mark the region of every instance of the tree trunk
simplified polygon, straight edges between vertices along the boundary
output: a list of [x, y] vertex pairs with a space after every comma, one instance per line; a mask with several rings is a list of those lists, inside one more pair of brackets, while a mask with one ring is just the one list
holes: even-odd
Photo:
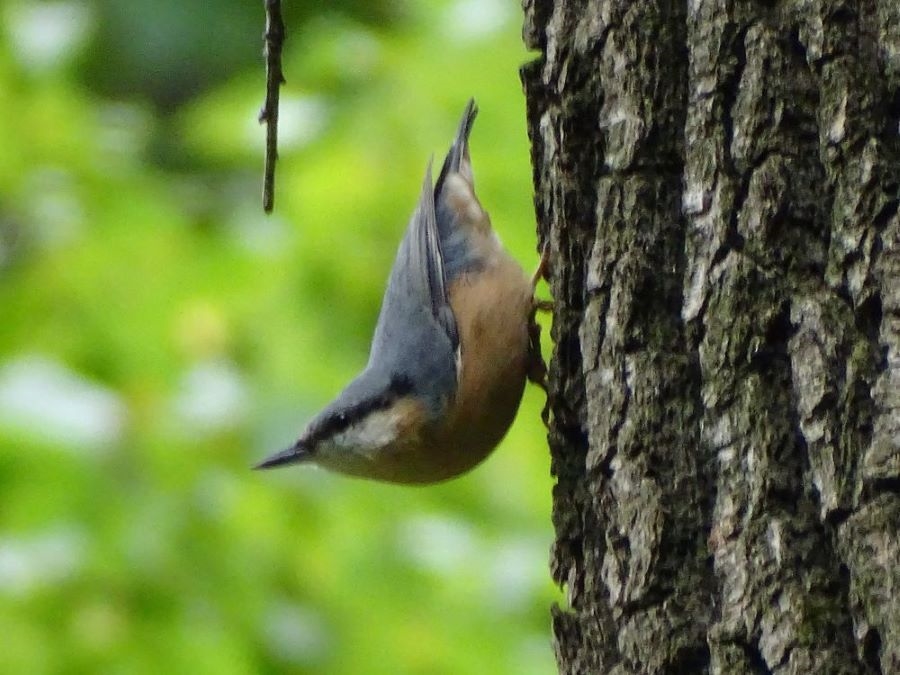
[[525, 42], [541, 54], [521, 71], [527, 98], [539, 234], [550, 245], [554, 299], [550, 442], [555, 476], [552, 574], [567, 591], [568, 607], [553, 609], [554, 642], [561, 673], [900, 673], [900, 119], [900, 1], [525, 0]]

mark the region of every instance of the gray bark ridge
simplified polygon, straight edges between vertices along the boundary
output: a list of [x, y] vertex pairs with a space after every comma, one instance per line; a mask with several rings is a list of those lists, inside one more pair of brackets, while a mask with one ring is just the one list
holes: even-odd
[[539, 56], [521, 70], [528, 108], [539, 237], [550, 245], [554, 299], [550, 445], [555, 476], [552, 575], [566, 590], [568, 607], [553, 610], [554, 641], [561, 673], [900, 673], [900, 3], [890, 0], [860, 2], [778, 1], [525, 0], [524, 40]]

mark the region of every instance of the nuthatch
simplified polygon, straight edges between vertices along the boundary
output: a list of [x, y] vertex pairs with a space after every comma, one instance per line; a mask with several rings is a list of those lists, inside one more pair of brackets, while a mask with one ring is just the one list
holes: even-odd
[[535, 319], [534, 285], [543, 272], [544, 261], [532, 281], [502, 246], [475, 194], [467, 140], [478, 109], [470, 99], [434, 188], [429, 161], [419, 200], [399, 249], [390, 275], [365, 369], [313, 420], [293, 446], [264, 460], [255, 468], [268, 468], [307, 461], [344, 474], [396, 483], [423, 484], [453, 478], [479, 464], [499, 443], [515, 418], [527, 377], [541, 382], [544, 374]]

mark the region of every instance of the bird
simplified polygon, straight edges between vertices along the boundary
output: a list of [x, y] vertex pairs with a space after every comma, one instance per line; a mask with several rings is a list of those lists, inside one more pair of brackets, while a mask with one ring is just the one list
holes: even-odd
[[474, 190], [474, 180], [469, 150], [469, 137], [478, 109], [473, 98], [468, 101], [436, 182], [432, 185], [432, 159], [428, 162], [418, 201], [400, 244], [387, 283], [366, 366], [308, 425], [293, 445], [262, 460], [253, 468], [268, 469], [306, 462], [349, 476], [405, 485], [433, 484], [457, 477], [481, 463], [502, 440], [516, 416], [527, 378], [546, 388], [535, 312], [548, 304], [535, 301], [535, 285], [547, 272], [546, 248], [537, 271], [531, 279], [504, 248]]

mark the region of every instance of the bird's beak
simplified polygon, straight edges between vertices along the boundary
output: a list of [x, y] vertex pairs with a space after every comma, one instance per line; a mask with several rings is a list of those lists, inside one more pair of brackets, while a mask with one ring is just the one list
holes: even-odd
[[310, 457], [309, 451], [298, 441], [294, 446], [276, 453], [255, 465], [252, 469], [257, 470], [269, 469], [305, 461]]

